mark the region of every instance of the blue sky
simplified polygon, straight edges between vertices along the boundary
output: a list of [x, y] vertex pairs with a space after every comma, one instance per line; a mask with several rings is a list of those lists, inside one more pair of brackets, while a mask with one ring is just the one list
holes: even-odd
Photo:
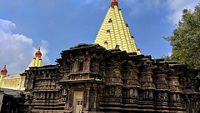
[[[9, 73], [17, 73], [21, 72], [25, 69], [33, 57], [34, 53], [38, 47], [41, 47], [45, 63], [50, 64], [54, 64], [56, 59], [60, 57], [60, 52], [81, 43], [93, 43], [97, 34], [99, 28], [102, 23], [110, 4], [110, 0], [0, 0], [0, 49], [1, 47], [0, 56], [0, 67], [6, 64], [8, 67]], [[145, 55], [152, 55], [153, 58], [158, 58], [171, 54], [171, 49], [170, 44], [162, 38], [172, 35], [173, 30], [178, 22], [181, 18], [181, 13], [184, 8], [188, 8], [193, 10], [195, 6], [200, 2], [200, 0], [119, 0], [119, 3], [126, 21], [129, 25], [132, 34], [135, 38], [137, 45]]]

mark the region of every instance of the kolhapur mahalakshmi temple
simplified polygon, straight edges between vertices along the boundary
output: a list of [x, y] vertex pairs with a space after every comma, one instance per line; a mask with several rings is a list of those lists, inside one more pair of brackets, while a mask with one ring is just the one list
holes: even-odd
[[152, 59], [151, 56], [141, 55], [140, 51], [137, 47], [134, 38], [131, 34], [127, 23], [125, 23], [122, 13], [117, 0], [112, 0], [110, 7], [96, 38], [95, 44], [80, 44], [67, 50], [61, 52], [61, 57], [56, 60], [57, 64], [55, 65], [44, 65], [42, 61], [42, 53], [39, 49], [35, 54], [35, 56], [26, 70], [21, 74], [14, 76], [8, 76], [6, 67], [2, 68], [0, 81], [1, 93], [2, 95], [3, 93], [1, 111], [3, 113], [200, 113], [200, 71], [188, 68], [187, 65], [179, 64], [177, 62], [165, 61], [162, 59]]

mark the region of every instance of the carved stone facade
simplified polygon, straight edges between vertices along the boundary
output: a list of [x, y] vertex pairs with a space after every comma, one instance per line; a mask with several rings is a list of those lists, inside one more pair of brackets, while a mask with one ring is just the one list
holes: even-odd
[[129, 54], [124, 51], [120, 51], [119, 49], [107, 50], [98, 45], [90, 45], [82, 44], [61, 53], [61, 58], [57, 59], [57, 64], [36, 68], [32, 68], [21, 75], [26, 77], [25, 83], [26, 93], [26, 103], [25, 101], [26, 112], [31, 113], [99, 113], [172, 113], [200, 113], [200, 90], [199, 71], [188, 69], [187, 66], [178, 64], [174, 62], [166, 62], [161, 59], [153, 59], [149, 56], [139, 55], [132, 53]]
[[48, 66], [30, 68], [30, 70], [24, 71], [26, 72], [22, 74], [22, 76], [26, 76], [25, 83], [25, 89], [26, 101], [24, 104], [25, 108], [27, 108], [23, 111], [26, 112], [37, 113], [41, 111], [41, 109], [44, 111], [48, 112], [49, 111], [55, 111], [53, 110], [60, 111], [62, 113], [62, 109], [64, 109], [65, 101], [66, 101], [64, 97], [63, 99], [61, 96], [63, 91], [57, 83], [59, 79], [59, 70], [58, 66], [54, 65], [46, 65]]

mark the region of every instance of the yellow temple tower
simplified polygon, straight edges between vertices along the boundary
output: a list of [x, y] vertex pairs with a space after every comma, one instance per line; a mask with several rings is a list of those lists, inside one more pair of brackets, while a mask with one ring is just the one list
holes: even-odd
[[95, 42], [93, 43], [98, 44], [106, 48], [107, 49], [113, 49], [117, 47], [118, 45], [120, 50], [125, 51], [129, 53], [133, 53], [134, 52], [138, 54], [136, 55], [140, 55], [141, 54], [140, 49], [138, 49], [135, 42], [133, 37], [130, 32], [129, 28], [124, 19], [122, 13], [121, 9], [120, 9], [118, 4], [118, 0], [112, 0], [110, 7], [104, 20], [102, 26], [101, 26], [96, 38]]
[[40, 67], [44, 65], [42, 58], [42, 54], [40, 50], [40, 47], [37, 52], [36, 51], [35, 56], [32, 60], [28, 67], [28, 68], [33, 67]]

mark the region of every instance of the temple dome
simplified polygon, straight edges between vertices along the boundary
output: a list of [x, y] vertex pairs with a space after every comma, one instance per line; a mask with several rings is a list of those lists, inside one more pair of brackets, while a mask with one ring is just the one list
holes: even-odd
[[6, 68], [6, 66], [4, 66], [4, 67], [1, 71], [1, 75], [7, 75], [7, 71], [8, 72]]
[[40, 67], [44, 65], [43, 63], [42, 56], [42, 52], [40, 51], [40, 47], [35, 53], [35, 56], [32, 60], [28, 66], [27, 70], [31, 67]]
[[112, 0], [111, 5], [118, 5], [118, 0]]
[[35, 53], [35, 57], [37, 57], [41, 58], [42, 56], [42, 54], [39, 47], [39, 50]]

